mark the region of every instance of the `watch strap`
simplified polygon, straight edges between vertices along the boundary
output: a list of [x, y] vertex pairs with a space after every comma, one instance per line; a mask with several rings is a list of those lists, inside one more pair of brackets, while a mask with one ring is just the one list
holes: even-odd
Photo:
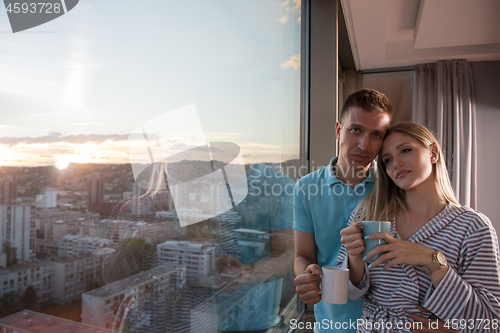
[[444, 256], [441, 252], [437, 251], [433, 254], [433, 259], [431, 263], [423, 266], [422, 265], [422, 269], [429, 275], [438, 270], [439, 270], [447, 265], [446, 260], [445, 258], [445, 264], [440, 263], [438, 259], [438, 255], [442, 255]]
[[444, 267], [439, 262], [435, 261], [433, 261], [433, 262], [427, 265], [423, 266], [422, 267], [423, 270], [429, 275], [438, 270]]

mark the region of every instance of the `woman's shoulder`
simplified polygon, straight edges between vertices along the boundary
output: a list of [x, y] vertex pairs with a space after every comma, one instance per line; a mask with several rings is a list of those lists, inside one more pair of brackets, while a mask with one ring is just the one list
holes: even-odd
[[462, 206], [451, 203], [450, 202], [446, 208], [447, 210], [446, 218], [459, 222], [463, 226], [467, 226], [471, 232], [476, 230], [483, 229], [490, 229], [495, 230], [489, 218], [484, 214], [470, 207], [466, 206]]

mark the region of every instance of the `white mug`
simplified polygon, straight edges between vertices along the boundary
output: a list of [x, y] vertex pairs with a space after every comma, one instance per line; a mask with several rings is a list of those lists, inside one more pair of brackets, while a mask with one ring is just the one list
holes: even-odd
[[349, 269], [340, 267], [322, 267], [321, 292], [321, 298], [323, 302], [334, 304], [346, 304], [348, 299], [349, 271]]

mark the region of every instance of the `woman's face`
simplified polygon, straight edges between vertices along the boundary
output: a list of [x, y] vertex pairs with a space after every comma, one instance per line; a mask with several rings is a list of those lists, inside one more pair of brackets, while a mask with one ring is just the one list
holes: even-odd
[[438, 157], [437, 148], [435, 145], [428, 147], [423, 146], [420, 142], [408, 135], [401, 133], [395, 132], [386, 137], [382, 146], [382, 161], [386, 167], [386, 171], [388, 175], [398, 187], [404, 190], [411, 190], [424, 183], [429, 183], [433, 184], [433, 166], [436, 162]]

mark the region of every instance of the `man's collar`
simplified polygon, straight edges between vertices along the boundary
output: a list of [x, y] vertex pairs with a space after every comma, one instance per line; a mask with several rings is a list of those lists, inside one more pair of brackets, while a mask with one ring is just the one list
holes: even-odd
[[335, 157], [334, 156], [330, 162], [328, 169], [327, 167], [326, 179], [326, 183], [330, 186], [336, 183], [340, 183], [343, 182], [339, 179], [337, 177], [333, 171], [333, 167], [338, 161], [338, 156]]
[[[331, 159], [328, 169], [327, 167], [326, 179], [326, 183], [330, 186], [336, 183], [344, 183], [334, 174], [333, 169], [334, 165], [338, 162], [338, 156], [337, 156]], [[374, 183], [376, 178], [376, 163], [373, 161], [370, 168], [369, 167], [369, 172], [368, 177], [364, 179], [361, 183]]]

